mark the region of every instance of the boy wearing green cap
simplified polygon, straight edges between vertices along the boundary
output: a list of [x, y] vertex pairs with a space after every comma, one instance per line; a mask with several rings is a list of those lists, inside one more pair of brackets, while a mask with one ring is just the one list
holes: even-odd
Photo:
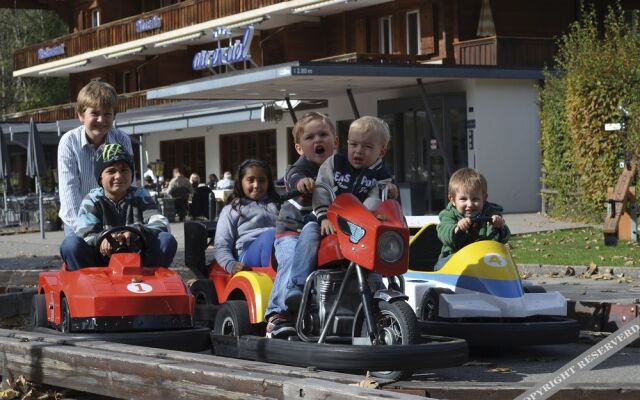
[[[84, 267], [106, 265], [114, 250], [109, 240], [103, 240], [99, 249], [96, 249], [98, 236], [106, 229], [119, 226], [134, 226], [143, 234], [146, 245], [142, 263], [147, 266], [170, 266], [177, 250], [177, 242], [169, 230], [169, 222], [159, 211], [156, 204], [145, 188], [131, 187], [133, 170], [133, 158], [122, 145], [117, 143], [101, 145], [96, 154], [95, 172], [99, 187], [91, 190], [81, 203], [76, 224], [75, 235], [68, 236], [63, 240], [60, 251], [69, 271]], [[113, 233], [113, 239], [120, 244], [131, 245], [132, 234], [127, 231]]]

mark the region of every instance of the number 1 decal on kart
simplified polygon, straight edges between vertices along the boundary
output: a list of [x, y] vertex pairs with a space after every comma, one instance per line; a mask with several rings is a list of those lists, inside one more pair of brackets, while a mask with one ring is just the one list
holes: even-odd
[[127, 290], [134, 293], [148, 293], [152, 291], [153, 290], [152, 286], [145, 283], [129, 283], [127, 286]]

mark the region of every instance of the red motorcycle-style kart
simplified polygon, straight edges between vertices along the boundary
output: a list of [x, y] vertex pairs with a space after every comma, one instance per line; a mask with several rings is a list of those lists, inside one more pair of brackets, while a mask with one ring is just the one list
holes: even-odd
[[[41, 272], [39, 276], [37, 292], [32, 301], [31, 324], [38, 331], [64, 333], [71, 340], [89, 339], [110, 341], [176, 350], [191, 351], [202, 351], [210, 348], [209, 330], [205, 328], [194, 328], [193, 312], [195, 301], [179, 275], [168, 268], [142, 266], [141, 259], [145, 246], [143, 234], [132, 225], [105, 230], [98, 239], [96, 249], [105, 240], [109, 241], [115, 250], [106, 266], [89, 267], [69, 272], [64, 262], [59, 271]], [[139, 244], [137, 249], [131, 249], [113, 240], [112, 233], [125, 231], [132, 232], [132, 241]]]
[[231, 275], [222, 270], [215, 262], [208, 267], [204, 262], [207, 234], [206, 225], [196, 222], [185, 224], [186, 264], [200, 278], [191, 287], [198, 303], [219, 304], [212, 335], [214, 352], [218, 355], [298, 366], [314, 366], [321, 369], [352, 371], [371, 370], [375, 376], [393, 379], [407, 378], [416, 370], [457, 366], [467, 360], [467, 346], [465, 340], [421, 335], [416, 317], [399, 286], [400, 279], [391, 279], [388, 288], [372, 289], [369, 277], [373, 273], [392, 278], [407, 272], [409, 243], [409, 231], [399, 205], [395, 200], [383, 201], [375, 211], [367, 210], [353, 194], [342, 194], [332, 203], [327, 216], [336, 228], [336, 233], [322, 239], [318, 256], [318, 267], [307, 279], [296, 323], [298, 337], [285, 340], [264, 338], [264, 315], [276, 271], [269, 265]]

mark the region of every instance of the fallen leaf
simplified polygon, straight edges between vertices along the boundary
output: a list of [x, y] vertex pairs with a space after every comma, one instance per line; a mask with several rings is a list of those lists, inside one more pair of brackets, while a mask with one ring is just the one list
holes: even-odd
[[511, 372], [511, 369], [509, 368], [502, 367], [498, 367], [496, 368], [491, 369], [487, 372], [503, 373], [507, 373]]

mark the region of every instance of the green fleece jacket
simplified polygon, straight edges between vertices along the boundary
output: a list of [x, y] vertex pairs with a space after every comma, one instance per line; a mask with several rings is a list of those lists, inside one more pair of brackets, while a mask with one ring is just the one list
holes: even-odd
[[[468, 232], [460, 231], [454, 234], [458, 221], [464, 217], [457, 211], [453, 204], [449, 203], [445, 209], [439, 215], [440, 222], [437, 227], [437, 233], [439, 240], [443, 243], [439, 259], [448, 257], [465, 246], [474, 242], [492, 237], [496, 230], [490, 223], [486, 223], [479, 226], [474, 225]], [[479, 215], [483, 216], [502, 215], [503, 208], [495, 203], [486, 202], [480, 214]], [[510, 232], [506, 223], [494, 239], [502, 243], [506, 243], [510, 237]]]

